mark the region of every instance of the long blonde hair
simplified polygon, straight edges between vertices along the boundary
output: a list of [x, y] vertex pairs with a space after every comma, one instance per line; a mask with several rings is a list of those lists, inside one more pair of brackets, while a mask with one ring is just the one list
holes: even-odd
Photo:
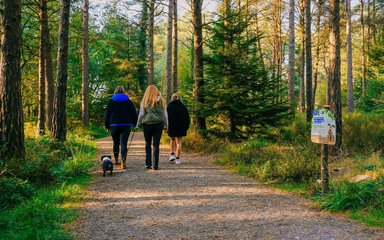
[[150, 103], [151, 107], [155, 107], [157, 101], [159, 100], [159, 101], [161, 105], [164, 109], [166, 108], [166, 104], [160, 92], [156, 86], [154, 85], [149, 85], [146, 90], [143, 97], [142, 102], [143, 107], [146, 108], [149, 106]]

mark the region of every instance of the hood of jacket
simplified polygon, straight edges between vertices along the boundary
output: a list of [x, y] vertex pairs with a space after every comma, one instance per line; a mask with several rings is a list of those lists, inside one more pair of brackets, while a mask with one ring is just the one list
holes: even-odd
[[129, 100], [129, 96], [123, 93], [117, 93], [119, 94], [115, 94], [112, 96], [112, 100], [118, 102], [122, 102], [127, 101]]

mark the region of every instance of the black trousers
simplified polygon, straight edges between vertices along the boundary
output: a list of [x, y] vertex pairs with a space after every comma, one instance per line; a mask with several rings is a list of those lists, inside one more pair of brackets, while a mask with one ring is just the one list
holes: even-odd
[[157, 168], [159, 163], [159, 146], [163, 128], [165, 126], [161, 123], [157, 124], [143, 124], [143, 129], [146, 145], [145, 150], [146, 148], [146, 166], [152, 166], [152, 140], [153, 142], [153, 149], [154, 167]]
[[111, 133], [113, 141], [113, 150], [114, 156], [117, 160], [118, 159], [119, 153], [119, 148], [121, 145], [121, 158], [124, 162], [125, 161], [127, 156], [127, 144], [129, 136], [131, 131], [131, 127], [129, 126], [118, 126], [114, 127], [111, 127]]

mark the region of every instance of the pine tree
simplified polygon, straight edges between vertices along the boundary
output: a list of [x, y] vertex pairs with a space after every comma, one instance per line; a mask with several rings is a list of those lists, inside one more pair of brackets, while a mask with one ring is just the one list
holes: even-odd
[[[221, 129], [217, 129], [233, 137], [246, 137], [267, 125], [274, 125], [278, 124], [280, 120], [288, 114], [288, 106], [287, 99], [284, 99], [284, 103], [279, 103], [275, 101], [277, 97], [282, 95], [282, 92], [277, 92], [275, 88], [278, 78], [271, 78], [268, 70], [264, 68], [262, 63], [256, 54], [258, 51], [256, 42], [258, 41], [259, 36], [250, 36], [247, 38], [245, 32], [249, 23], [248, 20], [243, 18], [241, 10], [231, 11], [229, 17], [220, 16], [219, 19], [210, 30], [211, 39], [207, 44], [210, 49], [210, 54], [206, 56], [205, 73], [206, 84], [204, 89], [206, 100], [203, 110], [206, 115]], [[226, 44], [228, 41], [232, 42], [230, 46]]]

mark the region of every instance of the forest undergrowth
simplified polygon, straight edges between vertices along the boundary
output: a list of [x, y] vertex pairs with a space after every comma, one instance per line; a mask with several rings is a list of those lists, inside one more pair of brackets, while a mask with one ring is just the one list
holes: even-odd
[[94, 126], [82, 129], [79, 124], [73, 123], [69, 125], [70, 133], [66, 142], [62, 143], [55, 141], [49, 137], [35, 137], [35, 127], [30, 123], [26, 123], [26, 136], [25, 140], [26, 160], [22, 162], [13, 160], [8, 161], [6, 165], [1, 164], [0, 175], [0, 230], [0, 239], [72, 239], [63, 226], [77, 217], [76, 207], [80, 202], [86, 186], [91, 180], [90, 171], [95, 168], [93, 160], [96, 152], [96, 146], [92, 139], [106, 135], [105, 130]]
[[350, 217], [361, 221], [368, 225], [384, 227], [384, 121], [378, 113], [359, 113], [346, 114], [343, 119], [343, 144], [342, 151], [338, 154], [330, 157], [329, 162], [330, 178], [330, 192], [325, 195], [321, 195], [320, 172], [320, 145], [310, 142], [310, 125], [305, 120], [305, 115], [298, 115], [285, 127], [277, 129], [269, 129], [270, 135], [255, 136], [248, 140], [235, 143], [214, 137], [205, 142], [195, 134], [191, 134], [187, 137], [185, 145], [192, 149], [203, 152], [216, 152], [215, 162], [238, 174], [253, 178], [257, 181], [296, 194], [304, 196], [312, 200], [315, 205], [322, 209], [346, 214]]

